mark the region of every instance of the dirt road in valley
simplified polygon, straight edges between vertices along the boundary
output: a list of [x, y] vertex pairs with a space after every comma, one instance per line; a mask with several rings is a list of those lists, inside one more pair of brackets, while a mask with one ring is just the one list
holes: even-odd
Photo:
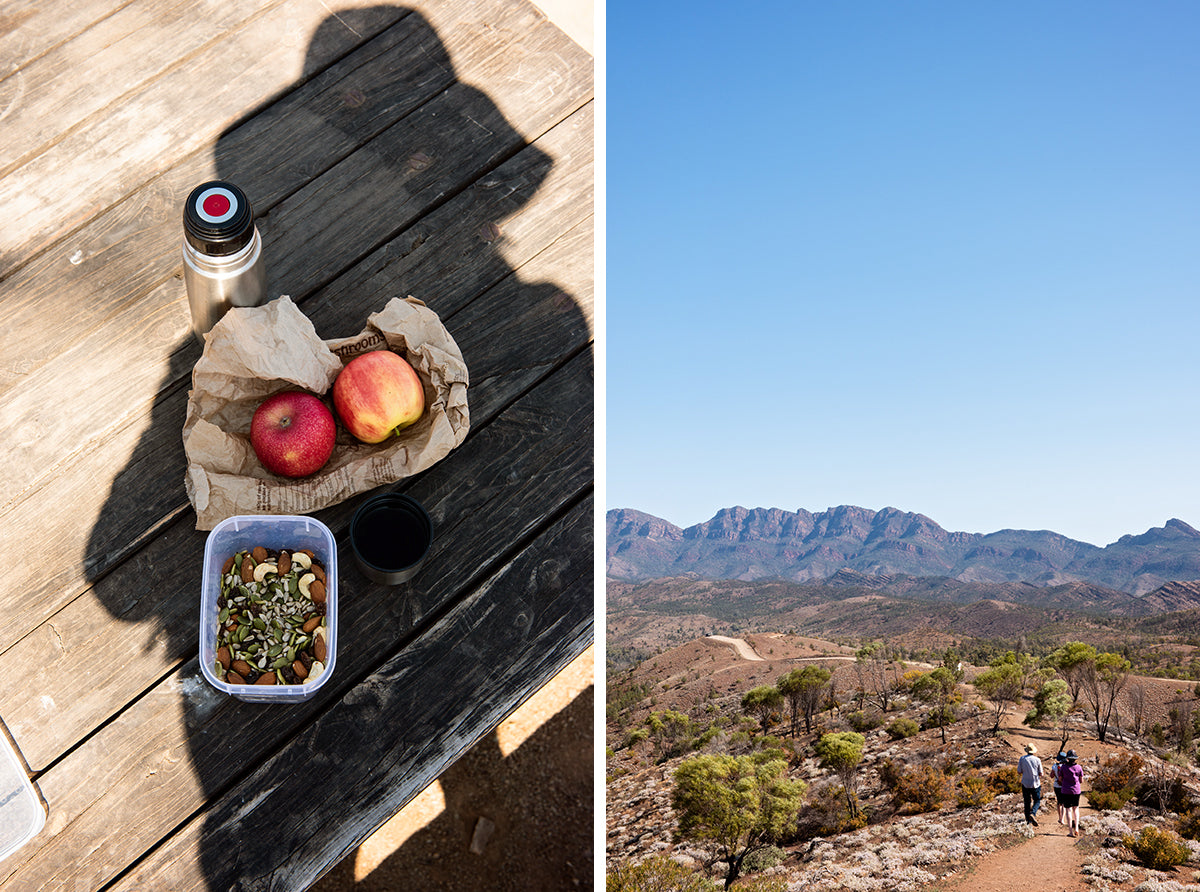
[[714, 635], [707, 637], [711, 640], [730, 645], [743, 659], [751, 661], [764, 661], [764, 658], [757, 653], [745, 640], [723, 636]]

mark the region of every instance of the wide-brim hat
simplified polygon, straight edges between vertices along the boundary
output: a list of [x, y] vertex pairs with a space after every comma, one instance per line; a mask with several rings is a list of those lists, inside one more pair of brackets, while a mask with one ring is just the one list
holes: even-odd
[[1074, 761], [1078, 758], [1076, 753], [1073, 749], [1067, 751], [1066, 756], [1067, 761]]
[[1030, 743], [1026, 743], [1024, 747], [1026, 753], [1031, 754], [1036, 754], [1037, 750], [1036, 746]]

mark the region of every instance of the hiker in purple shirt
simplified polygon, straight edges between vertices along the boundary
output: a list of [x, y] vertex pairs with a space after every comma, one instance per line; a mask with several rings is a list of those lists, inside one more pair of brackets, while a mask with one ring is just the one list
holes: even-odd
[[1032, 744], [1025, 744], [1025, 755], [1018, 761], [1018, 767], [1021, 779], [1025, 818], [1026, 822], [1038, 827], [1036, 816], [1041, 804], [1041, 783], [1042, 763], [1036, 755], [1036, 747]]
[[1082, 790], [1083, 770], [1077, 763], [1077, 754], [1073, 749], [1067, 751], [1065, 764], [1060, 768], [1059, 772], [1063, 804], [1066, 811], [1069, 835], [1073, 837], [1079, 837], [1079, 803]]

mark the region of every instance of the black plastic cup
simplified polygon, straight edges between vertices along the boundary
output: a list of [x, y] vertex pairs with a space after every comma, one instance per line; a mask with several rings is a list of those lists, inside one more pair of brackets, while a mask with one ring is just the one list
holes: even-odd
[[431, 549], [433, 538], [433, 524], [424, 508], [409, 496], [396, 493], [384, 493], [369, 498], [354, 512], [349, 529], [350, 543], [358, 566], [367, 578], [380, 584], [395, 585], [409, 581], [417, 574]]

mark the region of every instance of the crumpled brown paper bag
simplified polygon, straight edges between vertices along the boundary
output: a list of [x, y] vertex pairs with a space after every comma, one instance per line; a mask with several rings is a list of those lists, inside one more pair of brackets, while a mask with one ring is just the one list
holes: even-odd
[[[226, 517], [241, 514], [305, 514], [424, 470], [444, 457], [465, 438], [470, 427], [467, 401], [468, 371], [456, 343], [433, 311], [415, 298], [394, 299], [368, 319], [366, 328], [356, 337], [326, 341], [319, 338], [312, 323], [286, 295], [259, 307], [231, 309], [207, 334], [203, 354], [194, 367], [183, 433], [187, 465], [185, 488], [197, 515], [197, 529], [209, 530]], [[326, 396], [345, 361], [374, 349], [389, 349], [405, 357], [425, 383], [426, 410], [420, 421], [379, 445], [362, 444], [340, 427], [331, 460], [313, 476], [294, 480], [271, 474], [260, 465], [249, 442], [250, 421], [260, 401], [282, 390], [299, 389]]]

